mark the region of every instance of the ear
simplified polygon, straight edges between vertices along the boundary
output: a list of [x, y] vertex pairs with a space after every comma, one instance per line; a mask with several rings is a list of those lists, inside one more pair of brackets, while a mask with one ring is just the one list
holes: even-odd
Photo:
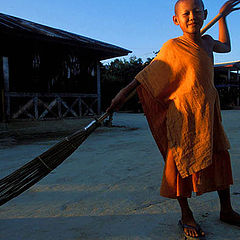
[[204, 20], [206, 20], [208, 13], [207, 9], [205, 9], [204, 12]]
[[179, 25], [178, 17], [177, 16], [173, 16], [173, 21], [175, 25]]

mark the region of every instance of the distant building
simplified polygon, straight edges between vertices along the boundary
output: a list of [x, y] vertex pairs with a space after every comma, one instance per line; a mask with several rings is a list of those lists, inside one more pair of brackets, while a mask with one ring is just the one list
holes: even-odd
[[0, 121], [22, 118], [35, 119], [39, 120], [52, 118], [79, 117], [86, 115], [100, 113], [101, 107], [100, 72], [99, 61], [107, 59], [127, 55], [130, 51], [116, 46], [85, 37], [18, 18], [0, 13], [0, 88], [1, 92], [0, 103]]
[[219, 63], [214, 65], [215, 73], [214, 81], [215, 85], [218, 90], [220, 98], [222, 108], [228, 107], [240, 106], [240, 61], [232, 61], [234, 62]]

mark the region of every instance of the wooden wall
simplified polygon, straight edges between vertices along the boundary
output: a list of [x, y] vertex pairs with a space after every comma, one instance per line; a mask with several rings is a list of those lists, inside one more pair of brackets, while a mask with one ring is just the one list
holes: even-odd
[[[5, 49], [0, 50], [0, 58], [2, 62], [4, 56], [8, 58], [9, 76], [9, 89], [5, 89], [5, 93], [9, 92], [8, 96], [5, 95], [5, 105], [1, 99], [1, 112], [3, 112], [11, 118], [15, 116], [15, 118], [30, 118], [35, 119], [40, 116], [58, 118], [70, 116], [75, 117], [80, 117], [85, 111], [85, 114], [94, 114], [100, 111], [100, 85], [98, 61], [92, 57], [90, 57], [83, 51], [75, 50], [60, 44], [55, 44], [47, 42], [32, 41], [24, 39], [18, 39], [16, 44], [11, 40], [1, 38], [0, 40]], [[45, 99], [38, 98], [42, 103], [43, 108], [38, 111], [48, 111], [48, 114], [44, 114], [36, 113], [36, 107], [39, 105], [33, 102], [36, 101], [36, 97], [44, 97]], [[66, 106], [64, 108], [68, 109], [68, 113], [61, 112], [58, 107], [57, 113], [53, 113], [53, 109], [58, 102]], [[4, 87], [4, 80], [3, 71], [0, 67], [0, 84], [2, 90]], [[78, 104], [78, 112], [70, 107], [75, 104]], [[10, 96], [11, 102], [10, 108], [6, 101]], [[30, 112], [31, 108], [35, 108], [34, 113]], [[3, 114], [1, 114], [1, 121], [4, 119]], [[58, 100], [64, 96], [67, 99]]]

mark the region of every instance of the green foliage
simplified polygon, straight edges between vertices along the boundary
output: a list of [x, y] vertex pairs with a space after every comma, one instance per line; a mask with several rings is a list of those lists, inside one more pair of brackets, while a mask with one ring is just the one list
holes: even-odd
[[125, 60], [127, 59], [121, 60], [117, 59], [113, 61], [107, 65], [104, 65], [102, 69], [102, 78], [103, 82], [115, 82], [126, 83], [130, 81], [135, 77], [138, 72], [142, 70], [143, 62], [141, 58], [137, 59], [136, 57], [131, 57], [129, 61]]
[[[132, 57], [128, 60], [124, 59], [123, 60], [119, 59], [116, 59], [108, 64], [104, 65], [101, 66], [101, 77], [102, 99], [102, 105], [103, 109], [107, 107], [110, 103], [112, 98], [124, 87], [131, 82], [138, 73], [151, 62], [152, 58], [148, 58], [146, 62], [142, 62], [144, 61], [140, 58], [138, 58], [134, 57]], [[137, 105], [137, 99], [134, 99], [131, 103], [127, 105], [127, 109], [130, 110], [129, 108], [134, 108], [135, 105]]]

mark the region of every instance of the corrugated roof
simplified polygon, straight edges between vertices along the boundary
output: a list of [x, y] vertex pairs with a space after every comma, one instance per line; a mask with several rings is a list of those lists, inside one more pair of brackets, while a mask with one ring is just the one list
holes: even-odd
[[80, 45], [85, 48], [89, 48], [104, 51], [113, 54], [108, 58], [126, 55], [132, 51], [110, 44], [79, 35], [75, 34], [62, 30], [50, 27], [29, 21], [19, 18], [1, 13], [0, 14], [0, 28], [13, 32], [15, 31], [19, 33], [20, 32], [25, 35], [31, 35], [48, 38], [50, 40], [64, 42], [65, 44], [70, 43], [77, 45], [81, 44]]

